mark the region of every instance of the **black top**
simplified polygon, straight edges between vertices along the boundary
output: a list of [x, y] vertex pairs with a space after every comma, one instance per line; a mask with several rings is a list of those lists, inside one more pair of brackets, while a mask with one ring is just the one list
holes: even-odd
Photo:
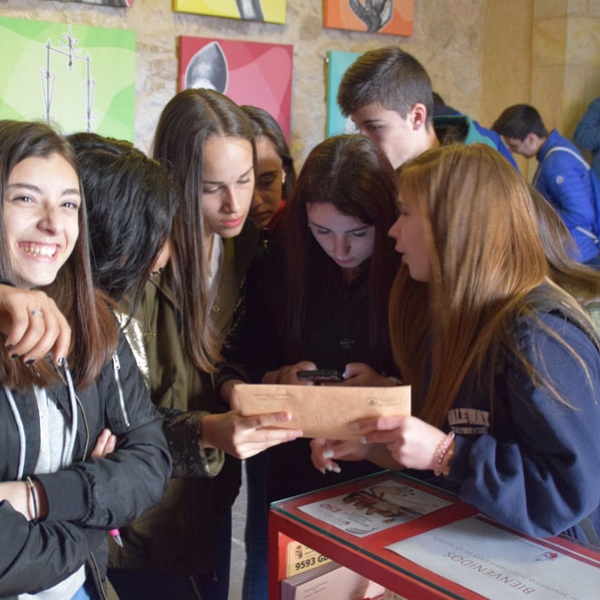
[[[313, 361], [319, 369], [337, 369], [343, 372], [347, 363], [355, 362], [366, 363], [379, 373], [387, 375], [398, 375], [389, 345], [370, 351], [368, 341], [368, 260], [363, 271], [348, 285], [342, 280], [342, 271], [324, 252], [318, 263], [326, 268], [312, 270], [306, 314], [303, 327], [302, 356], [294, 356], [283, 340], [278, 323], [288, 295], [285, 289], [283, 255], [278, 245], [272, 244], [266, 257], [249, 272], [244, 316], [237, 323], [224, 351], [227, 364], [220, 372], [220, 383], [235, 376], [253, 383], [260, 383], [265, 373], [302, 360]], [[368, 461], [340, 463], [342, 473], [321, 473], [313, 467], [310, 457], [309, 440], [303, 438], [268, 449], [269, 465], [267, 484], [268, 502], [332, 485], [381, 470]]]

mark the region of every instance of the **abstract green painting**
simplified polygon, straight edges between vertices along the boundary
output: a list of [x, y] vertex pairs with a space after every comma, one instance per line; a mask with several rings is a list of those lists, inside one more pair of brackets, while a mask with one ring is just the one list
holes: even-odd
[[47, 122], [63, 133], [90, 131], [134, 142], [135, 101], [135, 33], [131, 30], [102, 28], [6, 18], [0, 18], [0, 119], [34, 120]]

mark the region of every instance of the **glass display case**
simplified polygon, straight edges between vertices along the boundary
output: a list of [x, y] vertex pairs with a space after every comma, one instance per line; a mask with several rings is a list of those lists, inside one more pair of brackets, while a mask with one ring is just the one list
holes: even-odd
[[293, 540], [315, 551], [309, 561], [317, 563], [328, 558], [381, 585], [408, 600], [420, 600], [453, 598], [510, 600], [516, 598], [588, 600], [600, 598], [600, 553], [563, 538], [537, 539], [524, 536], [498, 524], [452, 494], [402, 474], [387, 471], [272, 504], [269, 519], [269, 599], [281, 599], [281, 581], [292, 572], [305, 567], [307, 562], [290, 555], [289, 544]]

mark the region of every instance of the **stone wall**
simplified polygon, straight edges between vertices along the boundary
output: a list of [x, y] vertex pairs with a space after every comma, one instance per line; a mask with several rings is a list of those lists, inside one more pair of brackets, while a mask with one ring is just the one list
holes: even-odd
[[548, 128], [557, 128], [565, 135], [570, 137], [589, 102], [600, 95], [600, 0], [535, 0], [534, 7], [532, 53], [532, 102], [540, 111]]
[[177, 36], [184, 35], [294, 44], [294, 60], [292, 122], [292, 150], [299, 163], [313, 146], [323, 139], [325, 127], [325, 56], [328, 49], [361, 52], [381, 45], [399, 44], [418, 58], [428, 70], [436, 88], [448, 103], [476, 117], [480, 115], [484, 28], [484, 3], [480, 0], [415, 0], [414, 33], [412, 37], [403, 37], [324, 29], [322, 25], [322, 0], [287, 0], [287, 22], [285, 26], [211, 17], [173, 13], [170, 0], [134, 0], [131, 9], [123, 9], [68, 2], [41, 0], [0, 0], [0, 16], [13, 17], [135, 30], [137, 39], [136, 70], [136, 144], [145, 151], [149, 150], [155, 126], [163, 106], [176, 92], [177, 60]]

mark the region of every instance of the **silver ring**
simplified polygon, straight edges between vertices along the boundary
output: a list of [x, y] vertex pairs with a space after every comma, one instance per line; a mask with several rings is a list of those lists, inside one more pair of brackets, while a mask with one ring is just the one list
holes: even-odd
[[40, 310], [33, 310], [30, 312], [30, 316], [43, 316], [43, 312]]

